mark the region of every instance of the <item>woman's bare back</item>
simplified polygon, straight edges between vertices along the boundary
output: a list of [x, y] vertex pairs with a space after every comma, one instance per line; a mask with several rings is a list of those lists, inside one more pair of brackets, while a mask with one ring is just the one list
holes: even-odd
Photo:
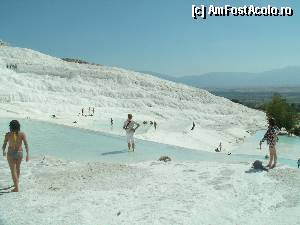
[[5, 137], [6, 140], [4, 141], [8, 142], [8, 150], [13, 150], [22, 151], [22, 143], [23, 141], [26, 147], [27, 144], [26, 137], [24, 133], [22, 132], [8, 132]]

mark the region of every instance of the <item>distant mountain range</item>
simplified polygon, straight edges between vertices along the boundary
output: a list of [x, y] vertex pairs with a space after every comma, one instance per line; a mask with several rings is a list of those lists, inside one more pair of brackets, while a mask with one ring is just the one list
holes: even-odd
[[201, 88], [240, 88], [266, 87], [291, 87], [300, 86], [300, 67], [294, 66], [296, 67], [287, 67], [280, 69], [272, 70], [260, 73], [234, 72], [214, 72], [208, 73], [201, 75], [185, 76], [179, 77], [175, 77], [168, 75], [152, 72], [147, 71], [143, 71], [143, 73], [147, 73], [164, 79], [181, 83]]
[[181, 82], [178, 79], [178, 77], [176, 77], [169, 75], [164, 74], [151, 71], [138, 71], [138, 72], [152, 75], [159, 78], [167, 80], [177, 82]]

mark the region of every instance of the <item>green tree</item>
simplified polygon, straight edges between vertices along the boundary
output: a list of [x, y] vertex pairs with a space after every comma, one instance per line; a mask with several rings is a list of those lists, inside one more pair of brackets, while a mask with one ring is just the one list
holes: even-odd
[[298, 121], [298, 115], [296, 109], [286, 101], [287, 100], [278, 94], [274, 94], [272, 98], [272, 101], [266, 106], [267, 116], [275, 118], [277, 124], [279, 128], [285, 127], [287, 131], [291, 131], [296, 125]]

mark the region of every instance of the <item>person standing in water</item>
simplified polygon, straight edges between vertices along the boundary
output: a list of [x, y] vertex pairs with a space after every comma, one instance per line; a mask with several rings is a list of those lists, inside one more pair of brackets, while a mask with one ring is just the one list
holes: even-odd
[[195, 127], [195, 123], [193, 122], [191, 130], [194, 130]]
[[128, 150], [130, 151], [132, 146], [132, 150], [134, 151], [135, 149], [134, 134], [136, 130], [141, 125], [131, 119], [133, 118], [132, 114], [128, 114], [128, 118], [124, 123], [123, 129], [126, 131], [127, 140], [128, 146]]
[[110, 119], [111, 125], [112, 127], [113, 125], [113, 119], [112, 118]]
[[[261, 150], [261, 145], [266, 139], [269, 146], [269, 154], [270, 156], [268, 165], [265, 167], [270, 167], [270, 169], [276, 167], [277, 159], [276, 144], [278, 140], [278, 137], [279, 129], [276, 125], [275, 119], [273, 118], [269, 118], [268, 121], [269, 125], [268, 129], [263, 138], [260, 142], [260, 148]], [[273, 161], [273, 165], [272, 163]]]
[[14, 184], [14, 188], [11, 192], [19, 192], [19, 188], [20, 168], [23, 156], [22, 142], [23, 143], [24, 143], [26, 151], [26, 162], [30, 161], [29, 160], [29, 149], [25, 133], [21, 132], [20, 131], [20, 123], [16, 120], [12, 120], [9, 125], [10, 129], [10, 132], [6, 133], [2, 149], [3, 149], [3, 156], [6, 156], [6, 147], [8, 142], [8, 145], [7, 158], [11, 173]]
[[156, 131], [157, 125], [156, 121], [155, 120], [154, 123], [154, 127]]
[[299, 169], [300, 166], [300, 157], [297, 162], [298, 166]]

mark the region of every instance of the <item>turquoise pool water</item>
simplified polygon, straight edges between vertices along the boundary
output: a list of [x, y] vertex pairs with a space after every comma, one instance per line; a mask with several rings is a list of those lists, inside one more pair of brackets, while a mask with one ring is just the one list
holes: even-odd
[[[91, 131], [32, 120], [21, 119], [21, 130], [27, 134], [32, 157], [36, 157], [48, 155], [68, 160], [84, 160], [89, 161], [94, 160], [99, 161], [116, 162], [121, 163], [146, 161], [151, 160], [156, 160], [163, 155], [167, 155], [176, 161], [213, 161], [248, 162], [257, 159], [263, 159], [264, 153], [258, 154], [247, 150], [252, 148], [261, 134], [259, 134], [250, 138], [243, 144], [239, 150], [235, 151], [230, 155], [222, 153], [214, 153], [177, 147], [148, 141], [136, 140], [137, 147], [135, 152], [128, 152], [127, 147], [126, 138], [122, 136], [112, 135], [104, 133]], [[0, 132], [3, 138], [8, 129], [9, 119], [0, 118]], [[289, 158], [280, 157], [279, 162], [285, 164], [296, 167], [296, 160]]]
[[[294, 160], [300, 158], [300, 137], [279, 136], [279, 140], [276, 147], [278, 156], [282, 158], [284, 158]], [[260, 151], [259, 147], [259, 141], [261, 140], [265, 133], [265, 131], [258, 131], [256, 134], [249, 138], [232, 152], [236, 154], [264, 155], [268, 154], [268, 146], [264, 142]]]

